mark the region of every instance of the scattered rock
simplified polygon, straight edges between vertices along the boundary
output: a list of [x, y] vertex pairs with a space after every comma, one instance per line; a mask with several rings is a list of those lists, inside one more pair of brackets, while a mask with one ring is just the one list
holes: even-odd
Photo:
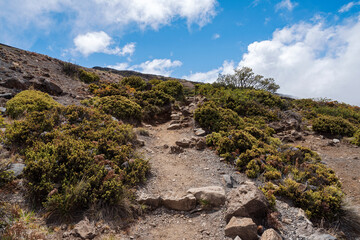
[[282, 238], [280, 234], [278, 233], [273, 229], [267, 229], [262, 235], [260, 239], [261, 240], [282, 240]]
[[331, 141], [335, 144], [339, 144], [340, 142], [340, 140], [338, 139], [334, 139]]
[[15, 78], [8, 78], [10, 79], [6, 79], [4, 83], [0, 84], [4, 87], [14, 89], [23, 90], [27, 89], [28, 85], [25, 81]]
[[170, 124], [167, 129], [168, 130], [174, 130], [181, 129], [182, 128], [181, 124]]
[[62, 94], [63, 92], [62, 88], [56, 84], [48, 80], [44, 80], [46, 81], [43, 81], [44, 90], [48, 93], [52, 95], [56, 95], [57, 96]]
[[180, 147], [186, 148], [190, 147], [191, 140], [186, 138], [183, 139], [179, 141], [176, 141], [176, 145], [178, 145]]
[[206, 131], [201, 128], [199, 128], [195, 130], [195, 135], [198, 136], [205, 136], [206, 135]]
[[236, 240], [243, 240], [238, 236], [237, 236], [233, 239]]
[[323, 233], [320, 231], [316, 231], [316, 232], [308, 237], [308, 240], [336, 240], [337, 238], [331, 235], [324, 233]]
[[174, 120], [180, 120], [180, 115], [178, 114], [171, 114], [171, 119]]
[[142, 193], [138, 199], [138, 201], [140, 204], [144, 204], [149, 206], [153, 208], [155, 208], [159, 207], [161, 200], [160, 196], [156, 195], [150, 195], [143, 193], [143, 195]]
[[184, 196], [179, 196], [178, 194], [174, 193], [169, 193], [164, 196], [161, 197], [161, 201], [162, 205], [169, 209], [181, 211], [189, 211], [195, 208], [196, 206], [196, 199], [194, 195], [190, 194], [188, 194]]
[[197, 140], [195, 144], [196, 151], [197, 150], [201, 150], [205, 149], [207, 145], [206, 146], [206, 142], [205, 139], [201, 138]]
[[225, 190], [221, 187], [217, 186], [207, 186], [209, 187], [192, 188], [188, 190], [188, 193], [190, 193], [194, 195], [198, 202], [201, 201], [207, 203], [212, 206], [220, 206], [224, 204], [226, 200], [225, 194]]
[[4, 94], [0, 94], [0, 97], [7, 99], [11, 99], [14, 95], [11, 93], [2, 93]]
[[238, 236], [243, 239], [250, 240], [254, 240], [258, 239], [257, 232], [257, 227], [256, 225], [251, 218], [244, 218], [232, 217], [228, 224], [226, 225], [225, 230], [225, 236], [234, 238]]
[[169, 153], [172, 154], [178, 154], [184, 152], [184, 149], [182, 147], [176, 146], [171, 146], [170, 149]]
[[91, 224], [87, 218], [85, 218], [85, 219], [76, 224], [73, 231], [74, 231], [74, 235], [83, 239], [92, 239], [96, 237], [95, 226], [92, 222]]
[[226, 219], [227, 223], [233, 216], [244, 217], [251, 217], [256, 219], [260, 219], [264, 218], [267, 214], [269, 205], [267, 200], [263, 193], [256, 186], [253, 182], [246, 181], [240, 184], [240, 186], [235, 189], [229, 192], [227, 196], [228, 201], [225, 219]]
[[233, 187], [233, 178], [229, 175], [225, 174], [227, 175], [223, 175], [223, 181], [226, 186], [226, 187], [231, 188]]
[[0, 107], [0, 111], [3, 115], [6, 111], [6, 108], [4, 107]]
[[12, 163], [10, 166], [9, 171], [13, 171], [14, 172], [14, 176], [17, 177], [21, 175], [26, 165], [22, 163]]

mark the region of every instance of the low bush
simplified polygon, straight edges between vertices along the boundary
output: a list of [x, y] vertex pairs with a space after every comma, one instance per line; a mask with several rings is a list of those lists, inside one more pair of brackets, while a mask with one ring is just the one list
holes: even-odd
[[353, 138], [352, 143], [358, 146], [360, 146], [360, 129], [356, 131], [354, 135], [354, 140]]
[[155, 86], [163, 82], [162, 80], [156, 79], [153, 79], [149, 80], [149, 83], [153, 86]]
[[77, 75], [79, 70], [79, 67], [76, 65], [69, 62], [63, 62], [62, 65], [62, 71], [67, 75], [72, 77]]
[[13, 118], [17, 118], [22, 116], [28, 113], [36, 111], [42, 111], [51, 109], [60, 105], [47, 94], [40, 91], [34, 90], [26, 90], [19, 93], [13, 98], [6, 103], [6, 112], [9, 116]]
[[196, 109], [194, 117], [201, 127], [207, 130], [212, 131], [220, 131], [222, 130], [227, 131], [232, 129], [241, 128], [245, 125], [243, 120], [239, 117], [237, 113], [229, 109], [218, 107], [214, 102], [210, 101], [203, 104], [203, 105]]
[[171, 96], [177, 100], [182, 101], [184, 98], [184, 88], [182, 84], [179, 81], [175, 80], [167, 80], [169, 81], [164, 81], [156, 85], [154, 88], [156, 90], [162, 91], [167, 94]]
[[137, 123], [141, 122], [142, 116], [142, 110], [140, 106], [135, 102], [132, 101], [125, 97], [118, 95], [114, 95], [116, 96], [111, 96], [103, 97], [99, 99], [99, 102], [97, 107], [102, 110], [106, 113], [111, 115], [117, 118], [117, 119], [129, 122]]
[[128, 97], [130, 96], [130, 89], [118, 83], [104, 83], [94, 84], [94, 83], [89, 85], [89, 89], [91, 93], [92, 93], [96, 96], [101, 97], [117, 95]]
[[340, 117], [325, 116], [321, 116], [313, 120], [313, 130], [316, 132], [324, 134], [338, 135], [345, 136], [351, 136], [354, 134], [355, 130], [354, 126], [348, 121], [347, 120]]
[[144, 180], [149, 167], [148, 162], [136, 156], [133, 144], [137, 138], [131, 126], [112, 120], [112, 117], [97, 110], [79, 106], [67, 106], [29, 114], [23, 119], [14, 122], [5, 132], [5, 140], [9, 147], [20, 149], [24, 153], [26, 166], [24, 173], [29, 194], [34, 201], [43, 205], [51, 216], [70, 217], [74, 214], [91, 206], [108, 206], [119, 204], [126, 196], [127, 189]]
[[78, 78], [79, 76], [80, 81], [87, 83], [87, 84], [99, 81], [100, 79], [100, 77], [95, 73], [86, 71], [83, 69], [79, 69], [78, 74]]
[[133, 76], [129, 76], [131, 77], [125, 77], [119, 82], [124, 86], [128, 86], [135, 89], [135, 90], [140, 91], [145, 90], [147, 84], [146, 83], [141, 77]]
[[137, 92], [134, 94], [135, 102], [139, 104], [142, 108], [143, 118], [146, 121], [153, 121], [159, 118], [161, 118], [165, 116], [165, 118], [169, 118], [171, 113], [171, 105], [174, 101], [174, 98], [167, 94], [161, 91], [157, 90], [151, 90], [149, 91]]
[[14, 179], [14, 176], [12, 171], [9, 171], [10, 165], [10, 161], [9, 163], [8, 159], [0, 159], [0, 187], [1, 187], [10, 182]]

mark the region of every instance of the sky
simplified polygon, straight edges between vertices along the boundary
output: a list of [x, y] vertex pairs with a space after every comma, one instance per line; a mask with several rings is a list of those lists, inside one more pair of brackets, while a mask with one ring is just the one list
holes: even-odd
[[279, 93], [305, 98], [327, 98], [360, 106], [360, 1], [328, 0], [164, 0], [0, 0], [0, 43], [47, 55], [87, 67], [99, 66], [110, 67], [121, 70], [132, 70], [210, 83], [216, 81], [219, 74], [232, 74], [235, 68], [251, 67], [256, 74], [274, 78], [280, 86]]

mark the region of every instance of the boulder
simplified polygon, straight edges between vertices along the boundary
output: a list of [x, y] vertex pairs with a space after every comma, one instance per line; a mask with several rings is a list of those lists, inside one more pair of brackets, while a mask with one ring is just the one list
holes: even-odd
[[177, 146], [181, 147], [186, 148], [190, 147], [191, 141], [190, 139], [184, 138], [182, 140], [178, 141], [175, 142]]
[[90, 223], [88, 219], [86, 217], [85, 219], [76, 224], [73, 231], [74, 231], [74, 235], [83, 239], [92, 239], [96, 237], [96, 229], [94, 223]]
[[14, 89], [23, 90], [27, 89], [28, 85], [25, 81], [15, 78], [8, 78], [10, 79], [6, 79], [4, 83], [0, 84], [4, 87]]
[[168, 130], [174, 130], [181, 129], [182, 128], [181, 124], [170, 124], [167, 129]]
[[248, 181], [241, 183], [239, 187], [230, 191], [227, 196], [227, 200], [228, 200], [226, 213], [225, 218], [227, 222], [234, 216], [243, 217], [250, 217], [256, 219], [263, 219], [267, 214], [269, 206], [268, 202], [262, 191], [259, 190], [256, 185], [252, 182]]
[[52, 95], [56, 95], [57, 96], [62, 94], [63, 92], [62, 88], [56, 84], [48, 80], [44, 80], [43, 83], [42, 82], [45, 92], [46, 92]]
[[254, 240], [258, 239], [257, 232], [257, 226], [253, 221], [251, 218], [244, 218], [232, 217], [228, 224], [226, 225], [225, 230], [225, 236], [229, 237], [234, 238], [238, 236], [242, 239], [250, 240]]
[[169, 209], [181, 211], [189, 211], [195, 208], [196, 206], [196, 199], [194, 195], [190, 194], [184, 195], [180, 195], [176, 193], [171, 192], [161, 197], [161, 204], [167, 208]]
[[217, 186], [207, 186], [209, 187], [192, 188], [188, 190], [188, 194], [189, 193], [193, 194], [198, 202], [201, 201], [207, 203], [212, 206], [220, 206], [224, 204], [226, 200], [225, 194], [225, 190], [221, 187]]
[[267, 229], [262, 235], [260, 239], [261, 240], [282, 240], [282, 238], [280, 234], [278, 233], [273, 229]]
[[139, 196], [138, 201], [140, 204], [144, 204], [149, 206], [153, 208], [155, 208], [159, 207], [161, 200], [160, 196], [156, 195], [149, 195], [144, 193]]

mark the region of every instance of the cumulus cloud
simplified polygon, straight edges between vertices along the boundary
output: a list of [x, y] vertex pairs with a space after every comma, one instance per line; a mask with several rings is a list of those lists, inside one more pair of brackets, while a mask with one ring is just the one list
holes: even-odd
[[352, 8], [355, 6], [360, 5], [360, 1], [356, 2], [349, 2], [349, 3], [344, 5], [339, 9], [339, 13], [342, 13], [347, 12]]
[[219, 74], [233, 74], [234, 72], [234, 62], [232, 61], [224, 61], [222, 66], [218, 68], [210, 70], [211, 71], [206, 72], [202, 72], [190, 73], [190, 75], [184, 76], [181, 78], [185, 79], [198, 82], [211, 83], [217, 80]]
[[53, 18], [54, 14], [58, 14], [58, 16], [64, 16], [68, 24], [79, 30], [81, 29], [86, 31], [96, 27], [118, 29], [131, 24], [135, 24], [143, 28], [151, 27], [150, 28], [157, 29], [162, 26], [171, 24], [172, 21], [180, 18], [185, 20], [189, 25], [194, 24], [202, 26], [210, 22], [216, 14], [217, 0], [186, 0], [182, 1], [174, 0], [106, 0], [13, 0], [9, 1], [0, 1], [0, 20], [3, 24], [11, 27], [18, 26], [22, 28], [26, 28], [30, 25], [32, 29], [37, 28], [51, 30], [50, 25], [55, 21], [59, 21], [59, 18]]
[[132, 70], [139, 71], [143, 73], [155, 74], [157, 75], [170, 76], [174, 69], [174, 68], [182, 66], [182, 62], [177, 60], [171, 61], [173, 60], [167, 59], [154, 59], [141, 63], [141, 64], [129, 66], [129, 64], [127, 63], [119, 63], [115, 65], [109, 66], [107, 67], [113, 68], [119, 70]]
[[75, 47], [75, 51], [79, 52], [85, 56], [87, 56], [93, 53], [103, 53], [122, 56], [127, 55], [132, 55], [135, 50], [135, 43], [130, 43], [126, 44], [123, 48], [118, 47], [110, 48], [110, 46], [113, 42], [111, 37], [103, 31], [98, 32], [89, 32], [85, 34], [77, 36], [74, 40]]
[[253, 68], [254, 72], [269, 77], [274, 77], [277, 82], [281, 85], [280, 91], [284, 93], [300, 97], [328, 97], [333, 99], [360, 105], [360, 96], [358, 92], [360, 88], [360, 80], [359, 82], [360, 70], [358, 60], [360, 53], [360, 18], [356, 18], [344, 25], [337, 25], [330, 27], [326, 27], [321, 23], [312, 24], [308, 23], [301, 23], [275, 31], [271, 40], [251, 43], [248, 47], [248, 51], [244, 56], [238, 66], [248, 66]]
[[283, 0], [277, 4], [276, 5], [275, 7], [276, 11], [283, 9], [285, 9], [289, 11], [292, 11], [297, 5], [297, 3], [293, 2], [290, 1], [292, 0]]

